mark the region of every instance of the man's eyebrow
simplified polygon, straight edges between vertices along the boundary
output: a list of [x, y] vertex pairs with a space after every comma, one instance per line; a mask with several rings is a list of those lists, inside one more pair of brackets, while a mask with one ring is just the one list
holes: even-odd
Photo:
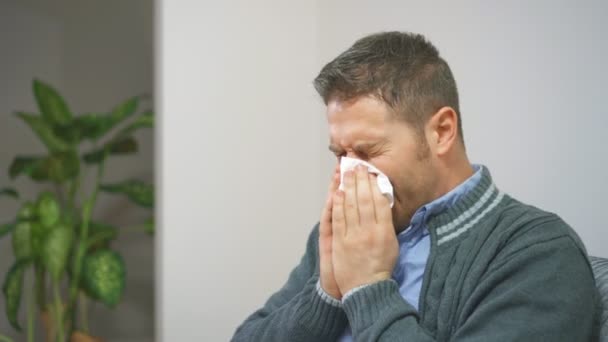
[[[374, 142], [365, 142], [357, 143], [355, 144], [353, 149], [357, 151], [370, 150], [372, 150], [381, 146], [385, 144], [387, 140], [383, 139], [382, 140]], [[344, 150], [341, 148], [333, 144], [329, 144], [328, 149], [332, 152], [336, 154], [342, 153]]]
[[366, 142], [358, 143], [354, 145], [354, 150], [360, 150], [358, 151], [365, 150], [372, 150], [381, 146], [385, 144], [387, 140], [383, 139], [375, 142]]
[[343, 151], [342, 149], [332, 144], [331, 143], [328, 147], [329, 150], [334, 153], [339, 153]]
[[366, 143], [361, 143], [355, 144], [353, 149], [356, 150], [361, 150], [374, 148], [374, 147], [379, 145], [381, 143], [370, 143], [364, 142]]

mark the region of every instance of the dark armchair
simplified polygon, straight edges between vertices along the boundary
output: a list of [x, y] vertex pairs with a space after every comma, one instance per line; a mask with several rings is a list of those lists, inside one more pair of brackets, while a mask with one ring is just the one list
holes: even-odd
[[590, 259], [596, 281], [596, 284], [599, 290], [603, 307], [602, 312], [601, 319], [601, 323], [600, 342], [608, 342], [608, 259], [601, 258], [595, 257], [590, 257]]

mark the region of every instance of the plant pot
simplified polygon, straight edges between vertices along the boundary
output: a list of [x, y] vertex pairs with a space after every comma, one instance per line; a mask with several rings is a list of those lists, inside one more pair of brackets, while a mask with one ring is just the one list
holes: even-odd
[[[45, 335], [45, 342], [56, 342], [56, 330], [55, 325], [54, 318], [52, 314], [45, 310], [41, 312], [41, 319], [43, 324]], [[69, 326], [66, 321], [64, 325], [64, 331], [68, 331], [67, 330]]]
[[[42, 320], [46, 337], [45, 340], [47, 342], [55, 342], [55, 326], [52, 315], [46, 311], [42, 311], [41, 314], [41, 320]], [[96, 337], [80, 331], [74, 331], [71, 336], [69, 342], [104, 342], [103, 338]], [[67, 331], [69, 327], [67, 323], [66, 323], [63, 331]]]
[[89, 335], [79, 331], [76, 331], [72, 333], [70, 340], [70, 342], [104, 342], [104, 340], [100, 338]]

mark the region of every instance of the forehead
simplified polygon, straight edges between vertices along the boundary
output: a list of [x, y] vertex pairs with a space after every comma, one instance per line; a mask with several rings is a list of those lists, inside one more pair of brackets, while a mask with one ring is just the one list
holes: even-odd
[[378, 99], [369, 96], [357, 98], [352, 100], [342, 100], [334, 99], [329, 101], [327, 105], [327, 115], [330, 138], [332, 143], [342, 145], [348, 145], [361, 140], [366, 140], [386, 139], [392, 125], [396, 123], [387, 105]]

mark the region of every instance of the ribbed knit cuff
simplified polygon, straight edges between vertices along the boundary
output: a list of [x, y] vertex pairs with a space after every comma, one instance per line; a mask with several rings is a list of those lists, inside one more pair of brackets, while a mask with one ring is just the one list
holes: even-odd
[[343, 308], [347, 316], [352, 330], [355, 335], [360, 331], [364, 330], [375, 322], [380, 318], [388, 314], [393, 310], [403, 311], [404, 305], [411, 307], [412, 313], [416, 310], [410, 305], [406, 303], [399, 292], [398, 284], [394, 280], [389, 279], [366, 286], [356, 291], [343, 301]]
[[344, 294], [342, 298], [342, 302], [345, 301], [345, 300], [356, 292], [366, 287], [372, 285], [370, 284], [364, 284], [366, 285], [361, 285], [354, 288], [350, 290], [346, 293]]
[[342, 305], [341, 301], [337, 299], [325, 292], [325, 291], [322, 287], [319, 279], [316, 284], [316, 286], [317, 294], [327, 303], [333, 306], [340, 307], [341, 309]]
[[[308, 331], [322, 338], [337, 339], [346, 327], [347, 319], [342, 307], [328, 301], [329, 295], [325, 297], [320, 294], [318, 290], [321, 286], [317, 280], [317, 285], [313, 287], [307, 298], [310, 299], [303, 302], [298, 310], [299, 314], [297, 321], [299, 325], [303, 327]], [[338, 304], [340, 302], [335, 299]]]

